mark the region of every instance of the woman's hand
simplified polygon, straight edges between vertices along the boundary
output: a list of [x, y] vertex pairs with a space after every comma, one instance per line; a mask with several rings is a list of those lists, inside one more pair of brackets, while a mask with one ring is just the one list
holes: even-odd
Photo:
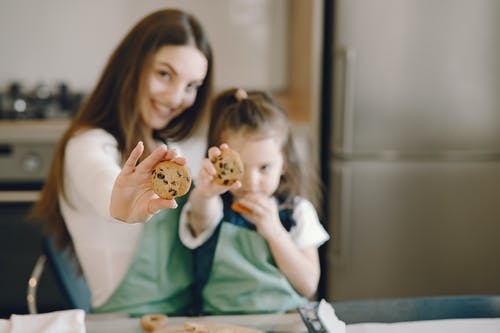
[[137, 166], [137, 162], [144, 151], [144, 145], [140, 141], [132, 151], [116, 180], [112, 191], [110, 205], [110, 213], [113, 218], [129, 223], [146, 222], [155, 214], [164, 208], [176, 208], [177, 204], [174, 199], [168, 200], [160, 198], [152, 190], [151, 174], [154, 167], [157, 163], [163, 160], [171, 160], [183, 166], [186, 162], [185, 158], [177, 156], [177, 150], [167, 150], [165, 145], [160, 146], [141, 162]]

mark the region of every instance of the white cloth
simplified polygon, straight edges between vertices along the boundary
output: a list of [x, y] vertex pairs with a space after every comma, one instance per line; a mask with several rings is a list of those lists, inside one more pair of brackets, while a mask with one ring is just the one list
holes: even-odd
[[391, 323], [364, 323], [347, 325], [347, 333], [433, 333], [496, 333], [500, 332], [500, 318], [476, 318], [474, 319], [456, 319], [434, 320]]
[[9, 320], [0, 320], [0, 333], [85, 333], [85, 312], [79, 309], [73, 310], [58, 311], [40, 314], [20, 315], [12, 314]]
[[[301, 249], [311, 247], [319, 247], [330, 238], [328, 234], [320, 222], [316, 211], [311, 202], [303, 198], [297, 198], [298, 202], [293, 213], [293, 217], [296, 223], [289, 232], [290, 236], [296, 245]], [[193, 236], [188, 225], [187, 214], [191, 206], [188, 202], [183, 208], [180, 219], [179, 234], [181, 240], [184, 245], [191, 249], [197, 248], [206, 241], [216, 228], [222, 217], [222, 208], [220, 214], [203, 234], [196, 237]]]
[[319, 304], [317, 311], [317, 315], [324, 328], [329, 332], [340, 333], [346, 333], [346, 323], [338, 318], [332, 305], [327, 302], [323, 299], [322, 299]]
[[64, 187], [68, 202], [60, 194], [61, 211], [74, 243], [76, 252], [91, 292], [91, 302], [93, 306], [99, 306], [105, 302], [123, 279], [131, 264], [141, 235], [143, 224], [127, 224], [113, 219], [109, 213], [110, 198], [114, 182], [121, 169], [121, 157], [117, 147], [117, 143], [113, 136], [101, 129], [92, 129], [81, 133], [70, 139], [65, 150], [64, 173]]

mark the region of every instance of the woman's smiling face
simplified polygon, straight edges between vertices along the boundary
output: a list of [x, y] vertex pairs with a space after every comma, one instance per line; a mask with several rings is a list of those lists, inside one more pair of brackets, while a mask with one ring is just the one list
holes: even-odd
[[150, 130], [160, 130], [166, 127], [170, 121], [179, 115], [187, 108], [193, 105], [196, 98], [198, 89], [202, 84], [206, 76], [208, 67], [208, 62], [205, 56], [195, 46], [187, 45], [177, 46], [173, 45], [161, 47], [153, 57], [149, 71], [146, 72], [141, 87], [141, 94], [139, 104], [141, 115], [145, 125]]

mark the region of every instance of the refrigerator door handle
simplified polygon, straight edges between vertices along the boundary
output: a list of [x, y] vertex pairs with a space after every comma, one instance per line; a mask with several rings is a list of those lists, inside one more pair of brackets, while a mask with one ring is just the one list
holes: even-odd
[[337, 268], [347, 266], [350, 260], [351, 242], [351, 191], [352, 177], [351, 170], [342, 167], [342, 162], [339, 162], [332, 165], [333, 171], [333, 191], [332, 195], [333, 205], [330, 206], [333, 211], [329, 215], [333, 217], [333, 255], [329, 257], [329, 264]]
[[343, 47], [337, 51], [337, 55], [338, 63], [336, 73], [338, 73], [336, 83], [339, 88], [339, 96], [334, 96], [333, 128], [334, 128], [333, 134], [334, 140], [333, 144], [334, 152], [343, 154], [348, 153], [352, 153], [353, 147], [354, 106], [355, 90], [355, 79], [356, 53], [354, 48], [348, 47]]

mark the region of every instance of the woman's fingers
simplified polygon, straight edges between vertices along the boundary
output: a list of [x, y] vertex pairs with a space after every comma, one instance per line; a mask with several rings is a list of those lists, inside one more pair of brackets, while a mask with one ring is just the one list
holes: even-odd
[[154, 214], [158, 213], [161, 209], [167, 208], [171, 208], [173, 209], [177, 208], [178, 204], [176, 203], [175, 199], [169, 200], [159, 198], [157, 199], [152, 199], [149, 203], [148, 209], [150, 213], [150, 214]]
[[126, 161], [122, 169], [122, 173], [129, 174], [133, 172], [136, 166], [137, 162], [142, 154], [144, 150], [144, 146], [142, 141], [139, 141], [136, 146], [132, 151], [130, 155]]
[[[148, 173], [153, 169], [156, 164], [165, 159], [171, 159], [175, 156], [176, 152], [167, 150], [167, 149], [166, 145], [162, 145], [157, 148], [137, 166], [137, 168], [144, 172]], [[170, 154], [170, 158], [166, 158], [169, 156]]]
[[172, 161], [180, 165], [185, 165], [187, 161], [188, 160], [184, 157], [179, 156], [172, 158]]

